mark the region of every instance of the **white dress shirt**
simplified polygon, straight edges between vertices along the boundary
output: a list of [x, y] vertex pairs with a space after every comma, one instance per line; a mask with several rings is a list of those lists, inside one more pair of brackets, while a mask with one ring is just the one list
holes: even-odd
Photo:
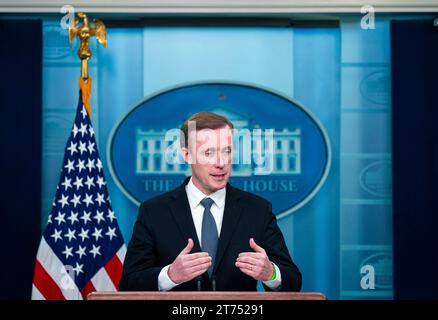
[[[199, 243], [202, 244], [202, 223], [204, 211], [204, 207], [200, 202], [207, 197], [211, 198], [214, 202], [210, 210], [215, 220], [218, 231], [218, 235], [220, 236], [224, 212], [226, 193], [226, 188], [223, 188], [207, 196], [195, 186], [191, 178], [185, 188], [187, 195]], [[160, 291], [167, 291], [178, 285], [172, 281], [168, 275], [168, 269], [170, 264], [162, 269], [158, 277], [158, 287]], [[281, 274], [279, 268], [273, 263], [276, 273], [276, 279], [262, 282], [273, 290], [279, 289], [281, 285]]]

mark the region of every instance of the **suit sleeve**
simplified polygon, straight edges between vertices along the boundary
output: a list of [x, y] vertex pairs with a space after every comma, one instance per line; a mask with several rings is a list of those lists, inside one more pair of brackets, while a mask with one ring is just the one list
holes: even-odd
[[138, 217], [133, 230], [133, 234], [130, 242], [128, 248], [124, 263], [123, 272], [119, 285], [119, 290], [124, 291], [158, 291], [158, 277], [162, 267], [156, 267], [155, 263], [156, 259], [154, 251], [155, 245], [153, 232], [151, 228], [150, 218], [144, 204], [142, 204], [139, 209]]
[[[301, 273], [291, 258], [282, 233], [278, 226], [275, 215], [272, 212], [272, 206], [269, 202], [266, 214], [264, 226], [264, 231], [262, 236], [263, 242], [262, 246], [265, 250], [270, 260], [277, 265], [280, 270], [282, 279], [280, 291], [301, 291], [302, 279]], [[264, 285], [265, 291], [273, 291], [265, 285]]]

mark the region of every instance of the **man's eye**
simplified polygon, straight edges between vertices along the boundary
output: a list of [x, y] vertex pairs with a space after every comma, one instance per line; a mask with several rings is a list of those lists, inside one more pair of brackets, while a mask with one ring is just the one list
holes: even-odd
[[225, 151], [224, 149], [223, 154], [228, 155], [232, 154], [231, 153], [231, 150], [229, 149], [226, 150]]

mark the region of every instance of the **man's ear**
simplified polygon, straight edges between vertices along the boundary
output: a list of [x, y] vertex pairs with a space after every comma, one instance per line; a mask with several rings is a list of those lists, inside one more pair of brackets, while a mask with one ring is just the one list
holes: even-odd
[[182, 155], [184, 160], [189, 164], [191, 164], [191, 156], [188, 148], [186, 147], [182, 147]]

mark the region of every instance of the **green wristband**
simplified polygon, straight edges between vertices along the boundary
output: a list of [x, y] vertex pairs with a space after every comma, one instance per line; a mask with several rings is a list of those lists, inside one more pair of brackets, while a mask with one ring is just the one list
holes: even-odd
[[271, 263], [273, 267], [273, 274], [270, 280], [271, 280], [271, 281], [276, 279], [276, 269], [274, 265], [274, 264]]

